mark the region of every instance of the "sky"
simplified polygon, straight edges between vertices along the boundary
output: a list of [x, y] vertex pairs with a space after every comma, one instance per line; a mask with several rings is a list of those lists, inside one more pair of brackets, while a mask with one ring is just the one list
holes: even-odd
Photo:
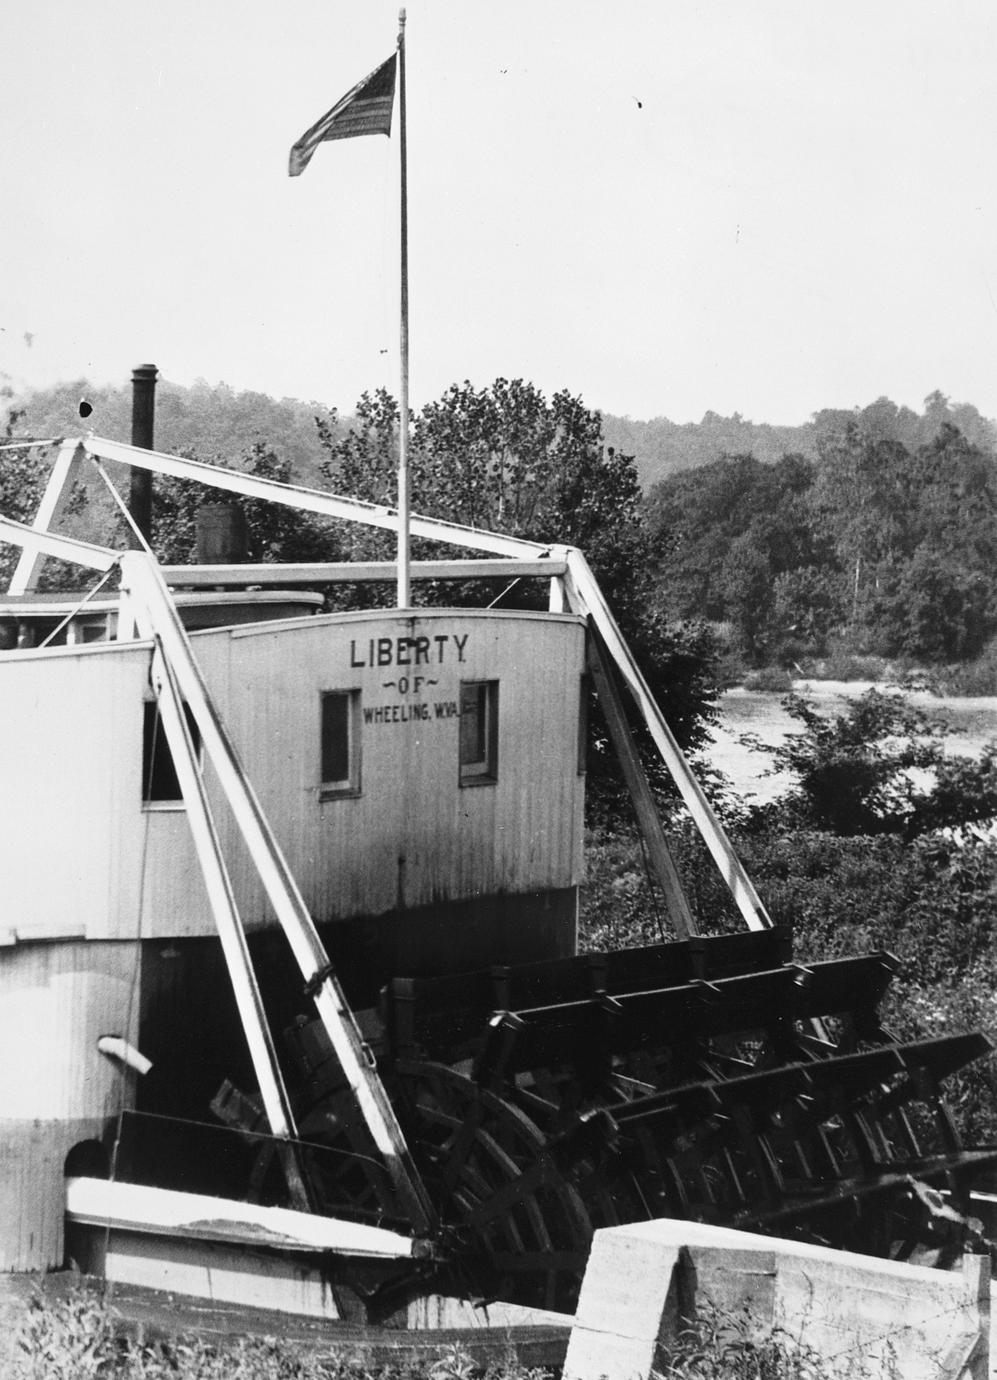
[[[821, 408], [863, 406], [883, 395], [917, 410], [933, 389], [997, 418], [997, 7], [985, 0], [601, 0], [408, 0], [407, 36], [411, 395], [417, 407], [464, 378], [483, 387], [499, 376], [526, 378], [549, 394], [564, 387], [606, 413], [697, 422], [707, 410], [761, 422], [800, 424]], [[199, 379], [350, 410], [364, 389], [398, 389], [398, 137], [372, 137], [322, 144], [300, 178], [287, 176], [289, 145], [352, 86], [393, 52], [398, 3], [333, 0], [34, 0], [0, 22], [4, 60], [0, 92], [0, 383], [19, 389], [75, 379], [125, 384], [135, 363], [152, 362], [178, 384]]]

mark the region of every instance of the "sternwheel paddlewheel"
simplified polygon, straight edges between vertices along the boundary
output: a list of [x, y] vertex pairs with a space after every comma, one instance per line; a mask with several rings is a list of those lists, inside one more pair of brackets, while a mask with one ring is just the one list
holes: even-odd
[[484, 1297], [510, 1299], [547, 1309], [572, 1309], [591, 1241], [592, 1225], [581, 1196], [564, 1175], [547, 1137], [523, 1111], [475, 1083], [471, 1078], [444, 1065], [430, 1062], [406, 1061], [396, 1066], [390, 1079], [396, 1110], [415, 1160], [439, 1213], [452, 1248], [456, 1269], [453, 1281], [462, 1292]]
[[[804, 965], [790, 959], [787, 935], [766, 931], [440, 978], [395, 980], [384, 992], [381, 1076], [414, 1164], [440, 1220], [439, 1261], [421, 1271], [419, 1289], [571, 1311], [595, 1228], [660, 1217], [696, 1220], [945, 1267], [968, 1245], [986, 1248], [971, 1221], [970, 1190], [981, 1174], [997, 1168], [997, 1148], [964, 1149], [942, 1098], [944, 1080], [991, 1050], [980, 1033], [898, 1043], [881, 1026], [877, 1010], [897, 965], [885, 952]], [[318, 1023], [302, 1022], [289, 1033], [304, 1173], [318, 1211], [404, 1225], [399, 1200]], [[269, 1148], [259, 1156], [253, 1178], [255, 1192], [284, 1191], [282, 1169]]]
[[[430, 1291], [487, 1301], [501, 1298], [556, 1311], [573, 1310], [592, 1235], [592, 1224], [580, 1194], [563, 1175], [545, 1135], [523, 1111], [477, 1085], [471, 1078], [445, 1065], [426, 1061], [408, 1061], [395, 1065], [384, 1079], [412, 1157], [440, 1219], [437, 1263], [422, 1262], [414, 1293]], [[299, 1163], [310, 1190], [314, 1211], [404, 1227], [391, 1180], [357, 1111], [350, 1090], [333, 1078], [326, 1058], [319, 1079], [312, 1075], [311, 1099], [298, 1105]], [[263, 1139], [253, 1159], [248, 1188], [251, 1200], [282, 1204], [288, 1201], [287, 1179], [276, 1143]], [[404, 1293], [390, 1280], [390, 1295], [397, 1300]]]

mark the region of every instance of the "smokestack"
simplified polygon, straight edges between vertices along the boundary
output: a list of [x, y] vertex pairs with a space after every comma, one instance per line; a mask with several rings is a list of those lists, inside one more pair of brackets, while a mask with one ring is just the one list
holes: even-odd
[[[143, 364], [134, 368], [132, 374], [133, 392], [131, 442], [133, 446], [150, 450], [154, 449], [155, 390], [158, 373], [157, 365]], [[130, 481], [129, 510], [136, 525], [147, 541], [151, 541], [152, 525], [152, 475], [150, 471], [132, 467]]]

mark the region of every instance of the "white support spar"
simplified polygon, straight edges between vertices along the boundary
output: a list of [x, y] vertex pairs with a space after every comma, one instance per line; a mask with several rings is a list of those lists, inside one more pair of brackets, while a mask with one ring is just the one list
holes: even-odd
[[[151, 677], [161, 719], [187, 811], [187, 817], [232, 985], [272, 1136], [285, 1143], [297, 1137], [297, 1130], [253, 967], [243, 927], [183, 707], [183, 700], [170, 666], [163, 655], [152, 619], [144, 630], [156, 641]], [[306, 1208], [309, 1202], [293, 1149], [286, 1145], [282, 1150], [282, 1160], [296, 1207]]]
[[[397, 532], [399, 521], [397, 509], [338, 496], [300, 486], [264, 479], [220, 466], [206, 464], [99, 438], [86, 437], [81, 443], [87, 454], [168, 475], [193, 480], [224, 491], [275, 502], [295, 509]], [[434, 519], [412, 516], [410, 523], [411, 535], [498, 555], [536, 559], [549, 551], [546, 545]]]
[[[190, 588], [226, 586], [317, 585], [339, 583], [396, 582], [396, 566], [394, 562], [335, 562], [269, 563], [214, 565], [166, 565], [161, 568], [167, 585]], [[493, 558], [410, 562], [410, 580], [416, 581], [485, 580], [515, 577], [522, 579], [534, 577], [555, 580], [564, 574], [567, 568], [564, 561]]]
[[118, 563], [120, 553], [102, 546], [55, 534], [42, 532], [13, 519], [0, 516], [0, 540], [19, 546], [26, 550], [34, 549], [46, 555], [51, 555], [104, 573]]
[[316, 927], [206, 686], [154, 556], [132, 550], [121, 555], [122, 582], [130, 591], [138, 614], [140, 631], [147, 629], [158, 638], [182, 696], [199, 727], [202, 740], [264, 888], [304, 978], [311, 988], [317, 1011], [400, 1198], [419, 1233], [430, 1233], [438, 1219], [417, 1171], [372, 1058], [330, 965]]
[[590, 616], [638, 706], [659, 752], [707, 846], [749, 929], [757, 930], [770, 928], [773, 923], [656, 702], [582, 553], [577, 548], [555, 548], [552, 554], [566, 558], [569, 574], [566, 583], [578, 610]]
[[[83, 453], [79, 440], [73, 439], [63, 442], [54, 463], [35, 518], [30, 530], [45, 533], [49, 532], [63, 510], [70, 497], [72, 483], [79, 471]], [[8, 593], [17, 595], [36, 589], [45, 553], [36, 543], [26, 542], [9, 584]]]

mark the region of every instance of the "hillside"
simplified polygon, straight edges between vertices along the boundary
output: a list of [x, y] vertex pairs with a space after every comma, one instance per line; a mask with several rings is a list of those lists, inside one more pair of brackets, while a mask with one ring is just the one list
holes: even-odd
[[[945, 421], [957, 426], [969, 443], [987, 451], [997, 451], [997, 423], [983, 417], [973, 404], [954, 404], [938, 391], [927, 397], [921, 415], [881, 397], [865, 407], [848, 410], [824, 409], [800, 427], [753, 422], [736, 413], [726, 418], [710, 410], [699, 423], [676, 423], [663, 416], [644, 421], [602, 413], [605, 444], [634, 457], [643, 490], [679, 472], [703, 466], [726, 455], [750, 455], [770, 465], [789, 452], [815, 459], [821, 443], [841, 434], [851, 422], [872, 440], [896, 440], [912, 451], [932, 441]], [[287, 460], [300, 483], [320, 483], [318, 466], [323, 454], [314, 420], [317, 415], [331, 421], [334, 412], [318, 403], [235, 390], [223, 383], [211, 386], [201, 380], [188, 388], [163, 379], [157, 387], [156, 447], [173, 452], [195, 452], [199, 459], [239, 460], [259, 441]], [[111, 439], [130, 439], [131, 384], [95, 389], [83, 379], [20, 397], [9, 398], [7, 405], [25, 409], [17, 431], [35, 435], [70, 435], [81, 428], [77, 405], [84, 394], [95, 409], [85, 427]]]
[[646, 422], [603, 413], [603, 428], [606, 444], [633, 456], [644, 491], [671, 475], [715, 461], [726, 455], [751, 455], [764, 463], [773, 463], [789, 452], [814, 460], [821, 444], [842, 433], [853, 423], [871, 440], [895, 440], [911, 451], [934, 440], [944, 422], [959, 428], [969, 443], [985, 451], [997, 451], [997, 423], [982, 416], [972, 403], [953, 404], [938, 390], [926, 397], [921, 415], [882, 396], [863, 408], [820, 410], [806, 425], [784, 426], [749, 421], [737, 414], [727, 418], [708, 411], [699, 423], [677, 424], [662, 416]]
[[[321, 404], [286, 398], [278, 401], [264, 394], [249, 391], [237, 392], [224, 383], [212, 386], [200, 380], [189, 388], [161, 379], [156, 389], [155, 447], [169, 453], [194, 453], [201, 461], [238, 461], [259, 442], [274, 449], [281, 459], [287, 459], [299, 483], [323, 485], [318, 465], [323, 455], [315, 422], [316, 415], [332, 421], [335, 415]], [[68, 436], [87, 429], [110, 440], [131, 440], [131, 382], [112, 388], [95, 388], [83, 379], [8, 400], [8, 406], [24, 412], [17, 425], [17, 433], [38, 436]], [[94, 410], [84, 423], [79, 419], [78, 404], [84, 395]]]
[[659, 481], [683, 470], [700, 467], [725, 455], [750, 453], [765, 463], [773, 463], [786, 453], [797, 452], [812, 458], [816, 452], [816, 427], [812, 424], [796, 427], [753, 423], [736, 414], [728, 419], [708, 411], [700, 423], [677, 424], [664, 417], [643, 421], [603, 414], [603, 427], [606, 444], [634, 456], [642, 488], [646, 491]]

